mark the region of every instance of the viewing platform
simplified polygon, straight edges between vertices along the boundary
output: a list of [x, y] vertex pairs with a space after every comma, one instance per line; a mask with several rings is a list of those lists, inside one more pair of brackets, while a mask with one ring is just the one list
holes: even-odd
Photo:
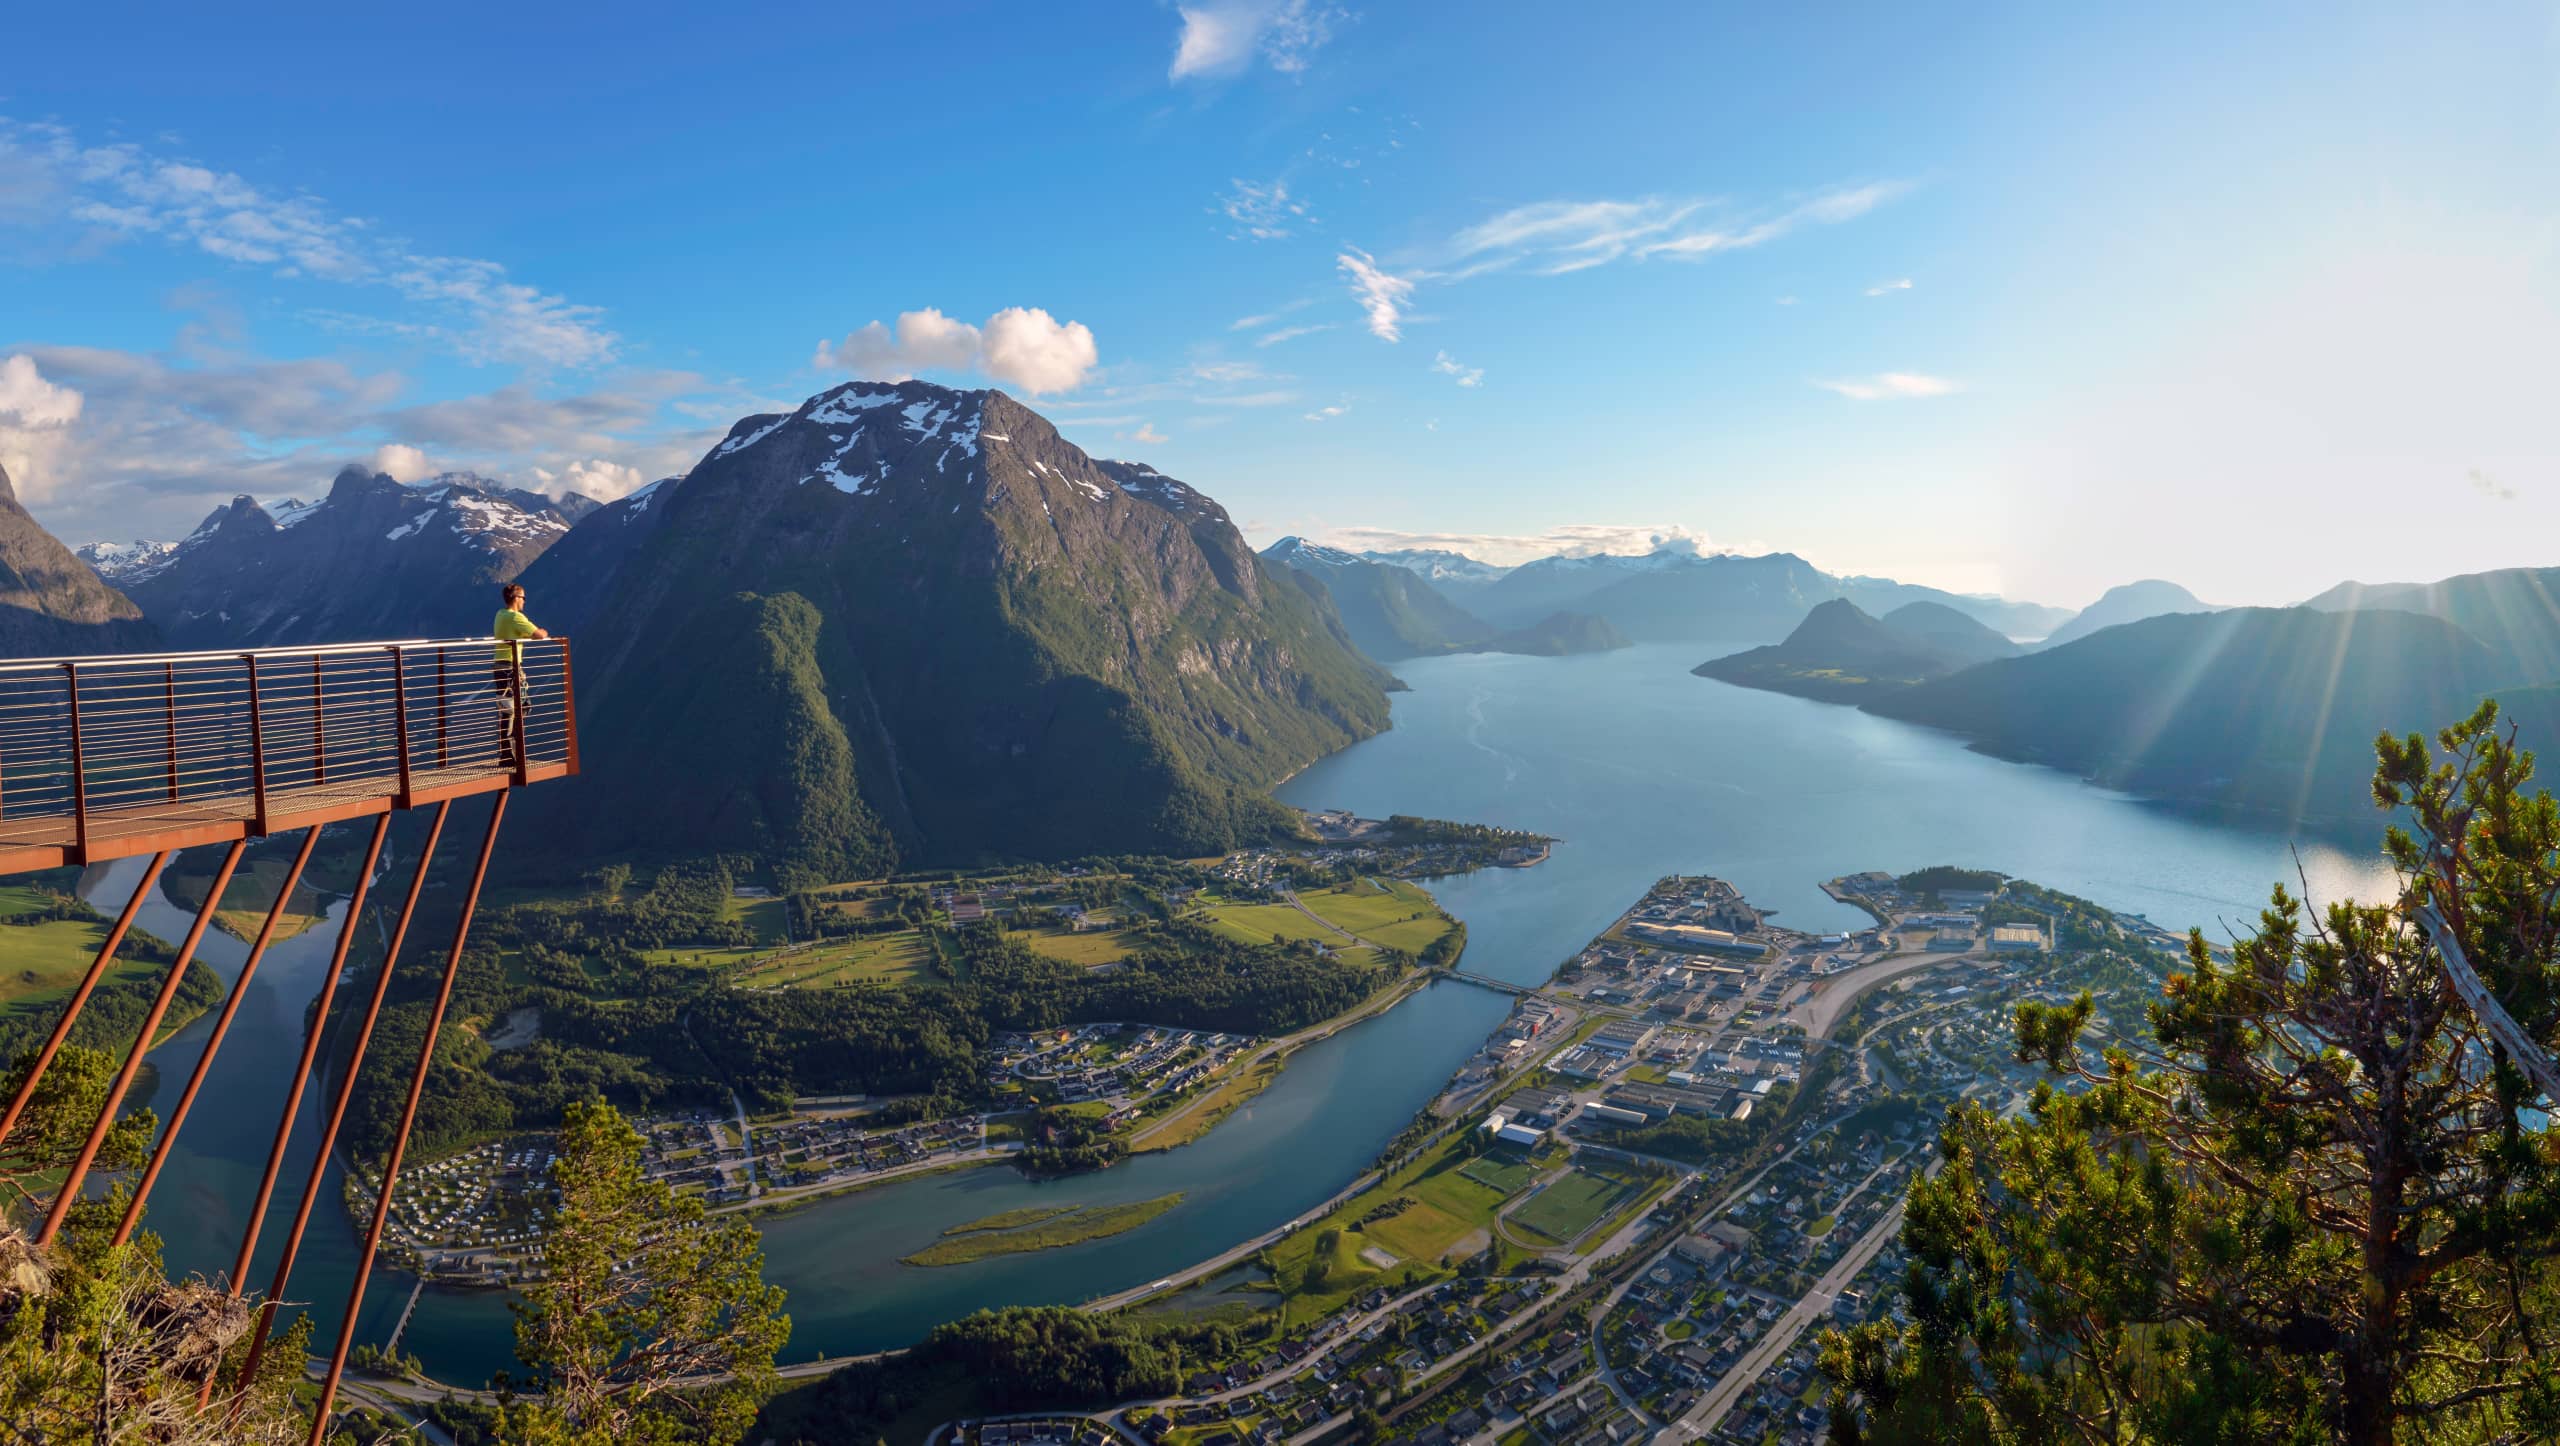
[[493, 641], [478, 639], [0, 661], [0, 874], [98, 862], [196, 845], [240, 840], [507, 789], [578, 772], [578, 745], [569, 644], [565, 638], [519, 642], [522, 709], [509, 709]]

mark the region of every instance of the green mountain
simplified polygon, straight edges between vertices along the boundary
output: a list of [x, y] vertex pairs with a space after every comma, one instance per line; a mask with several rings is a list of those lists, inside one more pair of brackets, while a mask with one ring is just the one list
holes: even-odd
[[1879, 621], [1890, 631], [1923, 642], [1944, 655], [1967, 664], [2018, 655], [2025, 650], [2020, 645], [1967, 614], [1942, 603], [1923, 601], [1906, 604], [1882, 615]]
[[2343, 583], [2305, 602], [2305, 607], [2338, 612], [2387, 609], [2428, 614], [2456, 624], [2510, 663], [2514, 682], [2538, 684], [2560, 680], [2560, 568], [2528, 569], [2518, 568], [2463, 575], [2424, 584], [2381, 584]]
[[1260, 555], [1268, 563], [1294, 570], [1318, 581], [1332, 600], [1352, 641], [1372, 659], [1391, 661], [1464, 649], [1494, 635], [1498, 630], [1453, 603], [1415, 572], [1291, 536], [1280, 540]]
[[784, 415], [745, 418], [686, 475], [589, 515], [523, 577], [536, 621], [573, 633], [585, 768], [580, 780], [527, 801], [539, 839], [597, 853], [754, 852], [797, 877], [864, 875], [891, 865], [1133, 850], [1200, 854], [1267, 833], [1283, 815], [1263, 791], [1316, 758], [1387, 727], [1386, 674], [1357, 654], [1322, 589], [1256, 558], [1217, 503], [1147, 466], [1093, 460], [1009, 395], [911, 383], [848, 383]]
[[2156, 797], [2296, 821], [2356, 817], [2366, 810], [2376, 735], [2430, 730], [2469, 712], [2498, 682], [2504, 666], [2488, 648], [2442, 619], [2391, 611], [2343, 614], [2306, 609], [2246, 609], [2154, 616], [2020, 657], [1992, 661], [1862, 701], [1866, 711], [1959, 732], [1985, 753], [2064, 769], [2105, 785]]
[[[1931, 603], [1914, 603], [1894, 613], [1904, 623], [1877, 619], [1845, 599], [1832, 599], [1812, 608], [1784, 641], [1702, 663], [1693, 673], [1739, 685], [1833, 702], [1854, 703], [1884, 691], [1897, 690], [1948, 675], [1975, 662], [1987, 644], [1967, 634], [1958, 633], [1955, 647], [1940, 643], [1934, 635], [1948, 631], [1942, 619], [1927, 611], [1908, 618], [1915, 608], [1949, 611]], [[1958, 613], [1956, 619], [2005, 645], [2005, 639]]]

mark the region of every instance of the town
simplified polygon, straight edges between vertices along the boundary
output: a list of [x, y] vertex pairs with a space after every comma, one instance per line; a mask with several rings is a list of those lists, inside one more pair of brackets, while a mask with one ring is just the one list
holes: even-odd
[[2099, 993], [2101, 1034], [2130, 1012], [2108, 1003], [2132, 977], [2155, 978], [2180, 942], [2145, 923], [1993, 873], [1926, 870], [1832, 879], [1826, 891], [1872, 917], [1865, 929], [1821, 934], [1780, 928], [1719, 879], [1666, 877], [1514, 1009], [1379, 1171], [1266, 1240], [1241, 1268], [1222, 1260], [1099, 1305], [1137, 1310], [1186, 1308], [1239, 1268], [1282, 1296], [1283, 1333], [1247, 1358], [1193, 1378], [1182, 1395], [1091, 1414], [946, 1424], [938, 1442], [1138, 1440], [1175, 1446], [1362, 1440], [1598, 1446], [1635, 1441], [1812, 1443], [1822, 1438], [1824, 1383], [1814, 1363], [1822, 1330], [1897, 1310], [1902, 1199], [1913, 1172], [1932, 1167], [1935, 1121], [1957, 1100], [2016, 1110], [2039, 1075], [2013, 1058], [2009, 1015], [2016, 1001]]

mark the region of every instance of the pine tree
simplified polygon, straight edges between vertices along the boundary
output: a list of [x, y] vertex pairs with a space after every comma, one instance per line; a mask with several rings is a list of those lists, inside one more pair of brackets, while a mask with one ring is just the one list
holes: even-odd
[[780, 1289], [764, 1285], [759, 1236], [744, 1221], [707, 1219], [702, 1203], [643, 1177], [640, 1134], [601, 1100], [572, 1104], [566, 1112], [552, 1177], [560, 1196], [541, 1234], [540, 1278], [526, 1287], [516, 1309], [517, 1354], [531, 1374], [505, 1412], [503, 1440], [525, 1446], [622, 1446], [626, 1443], [735, 1443], [775, 1384], [774, 1356], [790, 1332]]
[[1826, 1337], [1834, 1439], [1848, 1443], [2549, 1441], [2560, 1429], [2560, 1145], [2527, 1080], [2458, 998], [2419, 918], [2437, 905], [2506, 1006], [2546, 1043], [2553, 1037], [2552, 945], [2560, 917], [2560, 815], [2548, 793], [2525, 793], [2533, 759], [2497, 733], [2492, 706], [2436, 737], [2381, 740], [2375, 800], [2409, 817], [2387, 840], [2402, 886], [2388, 904], [2337, 903], [2314, 917], [2283, 887], [2226, 961], [2191, 935], [2186, 964], [2149, 1008], [2150, 1041], [2087, 1049], [2093, 1001], [2018, 1009], [2018, 1055], [2054, 1071], [2018, 1120], [1960, 1107], [1942, 1131], [1942, 1171], [1913, 1179], [1905, 1222], [1907, 1319]]

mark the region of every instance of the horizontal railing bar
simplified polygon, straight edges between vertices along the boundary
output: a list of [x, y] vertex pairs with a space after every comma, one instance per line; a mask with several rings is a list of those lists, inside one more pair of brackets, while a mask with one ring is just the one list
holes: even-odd
[[[472, 646], [491, 648], [500, 640], [487, 636], [284, 647], [276, 647], [141, 654], [77, 655], [0, 660], [0, 673], [43, 667], [59, 668], [64, 662], [105, 667], [194, 661], [239, 663], [248, 658], [309, 658], [313, 656], [346, 656], [385, 653], [390, 649], [459, 649]], [[528, 648], [565, 640], [560, 634], [548, 639], [525, 639]], [[83, 690], [90, 686], [88, 674], [83, 674]]]

